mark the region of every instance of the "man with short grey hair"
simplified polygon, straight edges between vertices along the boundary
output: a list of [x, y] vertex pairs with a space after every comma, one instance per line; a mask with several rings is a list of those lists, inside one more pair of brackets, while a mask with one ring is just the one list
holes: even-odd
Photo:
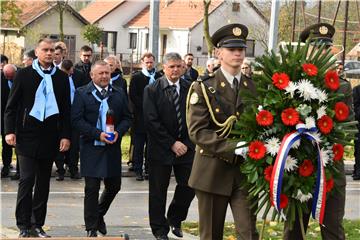
[[[147, 148], [149, 165], [149, 211], [150, 225], [155, 238], [161, 240], [167, 240], [170, 227], [173, 234], [179, 237], [183, 236], [180, 223], [186, 219], [189, 207], [194, 197], [194, 192], [187, 184], [192, 165], [194, 153], [194, 145], [190, 140], [188, 134], [185, 117], [186, 109], [186, 98], [188, 90], [190, 86], [190, 82], [180, 78], [182, 71], [182, 61], [181, 56], [177, 53], [167, 53], [163, 59], [163, 65], [164, 75], [158, 79], [152, 84], [147, 86], [144, 90], [144, 99], [143, 104], [145, 128], [147, 130], [148, 144]], [[167, 212], [167, 217], [165, 217], [167, 190], [171, 175], [173, 169], [177, 184], [172, 202], [171, 202]]]

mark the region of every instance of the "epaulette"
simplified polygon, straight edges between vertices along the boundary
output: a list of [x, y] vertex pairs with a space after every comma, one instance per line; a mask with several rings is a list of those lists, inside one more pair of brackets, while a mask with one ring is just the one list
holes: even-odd
[[201, 82], [206, 81], [214, 77], [214, 74], [212, 73], [208, 73], [210, 74], [201, 75], [203, 76], [198, 77], [197, 81]]

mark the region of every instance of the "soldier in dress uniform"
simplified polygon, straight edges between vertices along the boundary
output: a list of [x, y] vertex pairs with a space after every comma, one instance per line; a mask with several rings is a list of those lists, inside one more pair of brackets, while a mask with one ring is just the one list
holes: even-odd
[[[339, 175], [334, 184], [337, 192], [329, 196], [326, 202], [323, 224], [321, 226], [321, 231], [322, 239], [329, 240], [341, 240], [345, 239], [345, 235], [344, 228], [342, 223], [345, 211], [345, 207], [346, 181], [343, 161], [338, 161], [335, 166], [339, 172]], [[303, 42], [309, 41], [313, 47], [318, 48], [324, 44], [326, 45], [325, 50], [333, 45], [333, 41], [332, 38], [335, 33], [335, 29], [332, 25], [325, 23], [320, 23], [309, 26], [300, 33], [300, 41]], [[343, 93], [346, 97], [342, 101], [348, 105], [352, 112], [352, 98], [351, 96], [352, 92], [350, 83], [340, 77], [340, 87], [337, 91], [338, 94]], [[302, 240], [301, 227], [297, 217], [292, 230], [290, 228], [286, 223], [285, 228], [285, 234], [284, 239], [293, 240]], [[303, 220], [305, 231], [306, 232], [307, 227], [310, 215], [310, 212], [303, 215]], [[352, 113], [349, 117], [353, 117]]]
[[200, 239], [210, 239], [214, 240], [223, 239], [223, 230], [227, 207], [230, 204], [234, 219], [236, 231], [240, 239], [258, 239], [256, 228], [256, 218], [251, 208], [251, 203], [247, 198], [249, 193], [242, 185], [245, 181], [245, 177], [240, 171], [240, 163], [245, 160], [240, 156], [236, 156], [233, 151], [236, 144], [227, 140], [232, 126], [241, 116], [244, 107], [241, 97], [244, 90], [249, 89], [256, 94], [255, 86], [252, 80], [244, 80], [241, 76], [241, 65], [245, 57], [246, 39], [248, 32], [247, 27], [241, 24], [230, 24], [219, 29], [212, 35], [212, 41], [217, 50], [217, 55], [221, 62], [220, 69], [193, 83], [189, 91], [187, 106], [187, 122], [190, 139], [196, 144], [196, 151], [192, 170], [189, 181], [190, 187], [194, 188], [198, 199]]

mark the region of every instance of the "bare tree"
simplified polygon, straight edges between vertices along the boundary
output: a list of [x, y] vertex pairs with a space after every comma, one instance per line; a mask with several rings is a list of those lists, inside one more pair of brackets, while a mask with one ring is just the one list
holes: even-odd
[[209, 23], [208, 19], [209, 15], [209, 9], [211, 2], [211, 0], [203, 0], [204, 8], [204, 17], [203, 19], [204, 35], [207, 46], [208, 52], [208, 56], [211, 57], [212, 55], [213, 50], [214, 46], [213, 46], [209, 32]]
[[63, 27], [64, 17], [64, 13], [68, 6], [67, 7], [69, 0], [58, 0], [60, 1], [56, 1], [55, 5], [54, 5], [54, 1], [47, 1], [47, 2], [50, 6], [54, 6], [54, 9], [56, 9], [59, 13], [59, 39], [60, 41], [64, 41], [64, 31]]

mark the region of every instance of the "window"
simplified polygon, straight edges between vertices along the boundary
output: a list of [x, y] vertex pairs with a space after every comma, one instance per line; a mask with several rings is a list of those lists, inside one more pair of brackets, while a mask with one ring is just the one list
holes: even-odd
[[246, 57], [254, 57], [255, 55], [255, 40], [246, 40], [247, 49], [246, 50]]
[[232, 5], [232, 11], [235, 12], [240, 12], [240, 3], [236, 2], [233, 2]]
[[149, 33], [146, 33], [145, 38], [145, 48], [148, 49], [149, 49]]
[[129, 48], [132, 49], [136, 49], [137, 45], [137, 33], [130, 33], [129, 38], [130, 42], [129, 40]]
[[112, 32], [104, 31], [103, 34], [102, 40], [104, 47], [105, 47], [109, 50], [108, 51], [116, 52], [116, 48], [117, 34], [116, 32]]

